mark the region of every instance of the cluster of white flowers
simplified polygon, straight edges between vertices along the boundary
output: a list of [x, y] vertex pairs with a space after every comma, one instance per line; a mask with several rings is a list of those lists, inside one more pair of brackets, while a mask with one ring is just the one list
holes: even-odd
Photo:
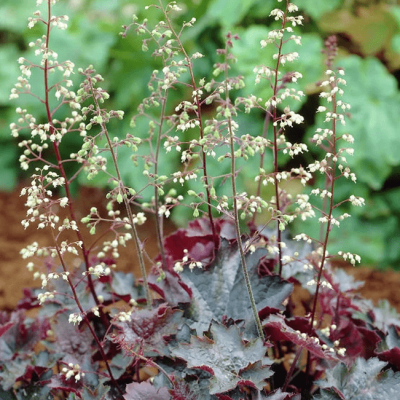
[[127, 322], [131, 320], [131, 318], [132, 310], [131, 310], [127, 312], [123, 311], [119, 312], [115, 317], [118, 321], [123, 322]]
[[[88, 273], [92, 274], [98, 277], [98, 278], [102, 276], [106, 276], [110, 275], [111, 271], [111, 268], [106, 265], [105, 263], [101, 263], [94, 266], [89, 267]], [[86, 273], [88, 272], [83, 272], [84, 275], [88, 274]]]
[[[293, 158], [295, 156], [299, 154], [304, 152], [308, 152], [308, 148], [306, 144], [304, 143], [298, 143], [292, 144], [291, 142], [287, 142], [284, 144], [288, 147], [285, 149], [283, 149], [283, 153], [285, 154], [289, 154], [289, 156]], [[288, 122], [288, 121], [289, 120], [285, 121]], [[292, 126], [289, 124], [288, 124], [288, 125]]]
[[[325, 287], [329, 289], [333, 289], [331, 284], [328, 282], [324, 280], [320, 282], [320, 286], [323, 287]], [[315, 286], [317, 283], [318, 282], [314, 279], [311, 280], [307, 282], [307, 286]]]
[[202, 268], [203, 266], [201, 262], [190, 259], [187, 248], [183, 250], [183, 251], [185, 255], [180, 262], [175, 262], [175, 263], [173, 268], [175, 272], [179, 273], [184, 271], [183, 270], [184, 266], [188, 266], [190, 270], [193, 270], [195, 267]]
[[357, 197], [353, 195], [351, 195], [349, 199], [353, 206], [364, 206], [365, 204], [365, 200], [361, 197]]
[[165, 141], [164, 142], [164, 147], [167, 153], [171, 151], [172, 147], [175, 147], [176, 151], [180, 152], [181, 150], [181, 148], [179, 144], [177, 144], [179, 141], [179, 137], [177, 136], [167, 136]]
[[53, 292], [49, 292], [39, 293], [38, 296], [39, 303], [42, 304], [47, 300], [49, 299], [53, 299], [56, 293], [56, 291], [51, 291]]
[[268, 203], [259, 196], [251, 195], [249, 198], [247, 193], [244, 192], [237, 195], [236, 200], [237, 210], [243, 210], [243, 214], [242, 212], [241, 217], [243, 220], [247, 215], [251, 215], [255, 213], [261, 213], [263, 208], [264, 209], [268, 208]]
[[294, 237], [294, 240], [298, 241], [302, 240], [310, 244], [312, 243], [312, 239], [307, 235], [303, 233], [299, 234]]
[[[36, 174], [32, 175], [31, 187], [21, 189], [21, 196], [27, 195], [27, 199], [26, 206], [28, 207], [27, 214], [27, 219], [21, 221], [21, 222], [25, 229], [33, 222], [38, 221], [38, 229], [42, 229], [48, 225], [54, 228], [59, 221], [59, 217], [51, 212], [48, 207], [49, 205], [58, 203], [60, 206], [65, 207], [68, 202], [68, 198], [66, 197], [56, 200], [51, 199], [52, 193], [48, 186], [52, 186], [55, 188], [64, 185], [64, 178], [59, 176], [55, 172], [49, 171], [43, 175], [43, 172], [48, 170], [49, 166], [44, 166], [42, 170], [37, 167], [37, 171], [41, 172], [41, 176]], [[77, 229], [75, 224], [68, 224], [66, 220], [63, 223], [64, 228]]]
[[[64, 241], [60, 243], [59, 248], [60, 255], [62, 255], [66, 253], [70, 253], [76, 255], [80, 254], [79, 253], [77, 248], [81, 248], [82, 246], [82, 242], [80, 241], [72, 242], [70, 243], [66, 241]], [[57, 255], [56, 251], [53, 251], [54, 257]]]
[[346, 252], [339, 251], [338, 254], [339, 255], [346, 261], [349, 261], [354, 267], [356, 263], [360, 263], [361, 262], [361, 258], [359, 255]]
[[182, 186], [184, 183], [186, 179], [186, 181], [194, 179], [195, 180], [197, 179], [197, 175], [196, 173], [192, 171], [188, 171], [187, 173], [184, 173], [180, 171], [173, 173], [173, 181], [174, 183], [179, 182]]
[[79, 313], [72, 313], [69, 315], [69, 319], [68, 321], [69, 323], [73, 323], [75, 325], [81, 323], [83, 319], [82, 315]]
[[62, 373], [65, 375], [65, 379], [67, 380], [73, 377], [74, 377], [76, 382], [78, 382], [81, 378], [85, 376], [85, 373], [81, 371], [81, 369], [79, 365], [77, 364], [69, 363], [67, 367], [63, 367], [62, 369]]
[[39, 276], [42, 281], [42, 288], [46, 287], [49, 281], [52, 280], [57, 280], [61, 277], [64, 280], [68, 280], [68, 276], [71, 274], [68, 272], [56, 273], [52, 272], [47, 274], [40, 274], [37, 270], [34, 274], [34, 279], [38, 278]]

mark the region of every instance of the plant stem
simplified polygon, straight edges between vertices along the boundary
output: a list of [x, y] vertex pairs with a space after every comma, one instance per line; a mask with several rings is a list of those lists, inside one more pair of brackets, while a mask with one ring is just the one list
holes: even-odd
[[296, 366], [299, 358], [303, 349], [302, 347], [299, 347], [296, 352], [296, 354], [289, 371], [286, 377], [284, 384], [282, 388], [282, 392], [285, 392], [289, 384]]
[[[227, 118], [228, 124], [228, 129], [230, 141], [231, 163], [231, 179], [233, 203], [234, 219], [236, 238], [240, 255], [242, 270], [253, 313], [257, 328], [258, 333], [260, 338], [265, 342], [265, 337], [264, 335], [261, 321], [259, 317], [253, 294], [243, 247], [241, 236], [237, 203], [236, 201], [237, 197], [235, 174], [236, 169], [234, 145], [234, 133], [232, 127], [232, 120], [230, 116]], [[230, 102], [228, 82], [228, 68], [226, 63], [228, 50], [228, 43], [225, 48], [225, 94], [226, 110], [229, 110]]]
[[[103, 348], [101, 344], [82, 307], [77, 294], [74, 286], [68, 274], [67, 277], [67, 281], [72, 291], [74, 299], [82, 315], [84, 320], [90, 331], [97, 345], [100, 352], [102, 358], [105, 363], [110, 378], [112, 382], [115, 386], [121, 395], [124, 396], [122, 389], [121, 389], [113, 376], [112, 372], [105, 353]], [[66, 274], [68, 271], [56, 239], [54, 236], [53, 230], [51, 228], [52, 235], [55, 245], [56, 250], [61, 263], [63, 269]]]
[[[117, 157], [113, 148], [113, 144], [110, 138], [107, 127], [104, 121], [100, 124], [102, 131], [106, 138], [110, 151], [117, 176], [119, 188], [122, 192], [122, 196], [127, 213], [128, 217], [131, 227], [132, 235], [134, 240], [138, 258], [141, 271], [147, 304], [148, 308], [151, 308], [152, 302], [150, 291], [148, 283], [146, 270], [140, 241], [136, 226], [133, 220], [133, 216], [131, 208], [129, 201], [127, 197], [128, 193], [125, 189], [121, 176], [117, 160]], [[101, 113], [101, 109], [98, 103], [96, 96], [92, 95], [98, 115]], [[88, 75], [88, 80], [90, 84], [90, 88], [92, 93], [94, 93], [94, 89], [91, 77]]]
[[[277, 176], [279, 171], [278, 160], [278, 131], [277, 126], [273, 123], [274, 133], [274, 143], [273, 147], [274, 167], [274, 175], [275, 197], [275, 206], [277, 214], [279, 214], [281, 207], [280, 208], [279, 189], [279, 182]], [[275, 101], [278, 93], [278, 75], [280, 64], [283, 43], [283, 39], [281, 39], [279, 44], [278, 53], [278, 57], [276, 62], [275, 75], [274, 73], [275, 78], [273, 92], [273, 98]], [[279, 228], [279, 220], [277, 220], [277, 232], [276, 232], [278, 251], [278, 272], [280, 277], [282, 274], [282, 246], [281, 248], [282, 234]], [[277, 121], [277, 108], [275, 105], [272, 118], [274, 122]], [[282, 20], [282, 30], [284, 27], [287, 10], [286, 8], [285, 14]]]
[[[279, 171], [278, 160], [278, 146], [277, 142], [278, 138], [278, 130], [276, 125], [274, 122], [273, 127], [273, 154], [274, 176], [274, 181], [276, 204], [275, 204], [277, 216], [280, 214], [280, 205], [279, 182], [277, 176]], [[282, 50], [283, 42], [283, 38], [281, 38], [279, 43], [276, 66], [274, 71], [273, 98], [276, 102], [278, 92], [280, 88], [278, 86], [278, 74], [280, 65]], [[277, 236], [278, 258], [278, 270], [279, 276], [281, 276], [283, 267], [282, 260], [281, 235], [281, 231], [279, 228], [279, 217], [277, 220]], [[288, 0], [287, 2], [286, 9], [283, 16], [281, 25], [283, 30], [285, 26], [288, 4]], [[273, 121], [276, 122], [278, 118], [277, 117], [277, 106], [275, 106], [273, 112]]]
[[[53, 147], [57, 161], [59, 171], [64, 180], [64, 185], [66, 196], [68, 199], [68, 207], [71, 220], [78, 224], [79, 221], [76, 219], [73, 207], [73, 202], [66, 173], [64, 169], [62, 160], [59, 149], [59, 142], [55, 141], [53, 143]], [[46, 58], [44, 65], [45, 104], [46, 110], [47, 120], [50, 127], [50, 133], [53, 134], [55, 129], [52, 123], [52, 114], [50, 110], [49, 97], [48, 68], [48, 61]], [[84, 259], [86, 271], [88, 272], [90, 264], [88, 257], [89, 253], [86, 249], [83, 239], [79, 230], [76, 231], [77, 239], [82, 243], [81, 248]], [[48, 1], [48, 9], [47, 7], [48, 16], [46, 24], [47, 28], [46, 35], [46, 49], [49, 49], [49, 41], [51, 21], [51, 3]], [[88, 274], [88, 283], [90, 291], [97, 306], [101, 305], [95, 291], [92, 278], [90, 274]], [[107, 327], [110, 323], [105, 316], [101, 316]], [[103, 314], [102, 309], [101, 312]]]
[[[199, 126], [200, 138], [203, 139], [204, 137], [204, 130], [203, 126], [202, 117], [201, 104], [200, 99], [197, 93], [197, 87], [196, 82], [194, 76], [192, 63], [180, 39], [180, 35], [178, 35], [174, 29], [170, 20], [164, 8], [161, 0], [158, 1], [167, 21], [169, 28], [172, 32], [176, 39], [181, 50], [185, 57], [191, 78], [192, 88], [196, 93], [194, 97], [196, 103], [197, 109], [196, 114], [199, 122]], [[206, 154], [204, 150], [204, 146], [201, 144], [201, 152], [202, 164], [204, 183], [207, 198], [208, 216], [210, 223], [213, 236], [213, 240], [215, 245], [215, 250], [218, 244], [217, 235], [213, 218], [211, 204], [210, 185], [207, 170], [207, 165]]]
[[[156, 230], [158, 246], [160, 252], [162, 263], [162, 267], [164, 271], [168, 268], [167, 267], [165, 252], [163, 241], [163, 233], [162, 220], [163, 216], [158, 214], [159, 206], [159, 199], [158, 188], [156, 184], [154, 188], [155, 202], [155, 214]], [[162, 102], [162, 109], [161, 116], [158, 133], [156, 147], [155, 164], [154, 171], [156, 180], [158, 177], [158, 173], [159, 155], [163, 124], [164, 120], [167, 98], [168, 89], [166, 90], [165, 95]]]
[[[325, 233], [325, 237], [323, 243], [323, 247], [320, 265], [318, 267], [318, 275], [316, 285], [316, 291], [314, 296], [310, 322], [310, 333], [313, 328], [315, 317], [320, 286], [323, 269], [325, 265], [327, 254], [327, 248], [330, 232], [332, 227], [331, 220], [334, 207], [334, 193], [335, 177], [336, 163], [332, 155], [331, 159], [331, 164], [329, 168], [331, 172], [327, 171], [326, 174], [326, 179], [325, 188], [330, 183], [330, 190], [331, 196], [328, 204], [329, 210], [327, 217], [327, 225]], [[336, 155], [336, 119], [332, 118], [332, 135], [330, 141], [329, 140], [330, 146], [329, 152], [333, 155]], [[307, 382], [306, 387], [308, 387], [310, 368], [311, 366], [310, 353], [309, 351], [307, 357], [306, 378]], [[337, 111], [336, 94], [332, 96], [333, 112], [335, 115]], [[331, 83], [331, 87], [333, 87], [333, 83]]]
[[145, 293], [148, 308], [152, 308], [152, 301], [149, 287], [147, 278], [147, 274], [144, 261], [143, 253], [138, 233], [133, 218], [132, 210], [127, 197], [127, 192], [125, 191], [123, 183], [119, 169], [116, 156], [112, 146], [112, 143], [107, 130], [105, 123], [102, 123], [101, 126], [107, 140], [113, 160], [114, 166], [117, 174], [119, 187], [123, 192], [123, 199], [126, 210], [131, 227], [136, 249], [140, 267]]
[[[271, 116], [271, 106], [267, 111], [265, 115], [264, 121], [263, 132], [262, 137], [265, 138], [267, 137], [268, 128]], [[263, 168], [264, 163], [265, 151], [264, 152], [260, 154], [260, 158], [259, 169]], [[256, 197], [259, 197], [261, 194], [261, 178], [258, 182], [257, 186]], [[253, 213], [252, 221], [253, 225], [255, 223], [256, 213]]]

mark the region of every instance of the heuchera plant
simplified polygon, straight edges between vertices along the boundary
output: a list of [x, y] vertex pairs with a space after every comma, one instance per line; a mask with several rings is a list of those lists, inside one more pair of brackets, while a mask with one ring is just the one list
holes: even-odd
[[[345, 131], [345, 122], [350, 106], [344, 101], [345, 71], [334, 66], [337, 48], [334, 36], [325, 40], [326, 73], [320, 84], [322, 104], [316, 111], [325, 114], [325, 125], [317, 129], [310, 143], [323, 149], [324, 157], [303, 168], [300, 164], [288, 171], [280, 170], [280, 156], [287, 154], [296, 162], [297, 154], [309, 151], [307, 143], [289, 143], [285, 133], [304, 119], [288, 106], [304, 95], [295, 86], [302, 75], [296, 71], [281, 73], [283, 64], [294, 64], [300, 54], [284, 52], [288, 40], [300, 45], [302, 39], [293, 32], [303, 22], [296, 5], [285, 1], [270, 13], [279, 25], [259, 45], [276, 47], [276, 53], [268, 65], [254, 65], [255, 83], [270, 88], [270, 98], [238, 97], [244, 84], [242, 77], [232, 75], [233, 63], [240, 67], [231, 50], [239, 36], [228, 33], [210, 78], [196, 77], [193, 66], [202, 53], [189, 54], [182, 43], [182, 32], [195, 24], [194, 18], [177, 28], [173, 14], [181, 9], [174, 1], [166, 5], [161, 1], [151, 6], [158, 10], [160, 20], [154, 27], [134, 16], [131, 24], [123, 27], [122, 37], [134, 30], [143, 37], [143, 50], [151, 48], [161, 67], [153, 72], [148, 85], [150, 96], [142, 101], [125, 137], [112, 137], [107, 127], [110, 119], [122, 119], [125, 113], [102, 108], [109, 95], [99, 85], [103, 79], [92, 66], [78, 70], [81, 78], [77, 92], [70, 77], [76, 66], [70, 61], [57, 61], [57, 53], [51, 47], [52, 29], [67, 29], [68, 16], [56, 16], [57, 0], [37, 0], [38, 8], [28, 25], [44, 24], [46, 34], [30, 44], [38, 61], [19, 58], [21, 73], [10, 99], [26, 94], [33, 96], [46, 107], [47, 121], [38, 121], [25, 109], [17, 108], [18, 121], [11, 125], [12, 136], [21, 138], [21, 168], [33, 168], [31, 185], [22, 190], [28, 210], [23, 226], [35, 225], [52, 233], [54, 241], [48, 248], [35, 243], [20, 251], [29, 269], [41, 283], [41, 289], [28, 289], [13, 313], [0, 313], [0, 399], [88, 399], [163, 400], [315, 399], [324, 400], [394, 399], [400, 391], [400, 321], [385, 303], [380, 309], [354, 293], [360, 284], [330, 265], [331, 258], [339, 255], [354, 265], [361, 258], [344, 250], [337, 255], [327, 253], [329, 234], [349, 215], [340, 211], [343, 202], [363, 206], [363, 199], [352, 195], [345, 201], [336, 200], [335, 189], [342, 179], [356, 180], [345, 159], [353, 153], [353, 137]], [[80, 173], [91, 179], [98, 174], [107, 174], [111, 189], [107, 194], [107, 216], [92, 207], [81, 221], [76, 219], [70, 185]], [[143, 174], [149, 179], [145, 188], [126, 187], [120, 174], [118, 153], [122, 145], [132, 149], [132, 174]], [[255, 194], [239, 193], [236, 184], [241, 165], [252, 156], [260, 160]], [[142, 274], [139, 280], [116, 270], [120, 246], [132, 246], [133, 256], [138, 256]], [[194, 219], [168, 237], [163, 236], [163, 220], [180, 207], [192, 207]], [[159, 257], [148, 262], [140, 227], [149, 217], [155, 220]], [[287, 227], [295, 219], [318, 218], [321, 228], [318, 239], [303, 233], [291, 238]], [[265, 114], [264, 132], [243, 132], [236, 119], [239, 113], [251, 111]], [[160, 174], [160, 152], [176, 151], [182, 162], [181, 168], [170, 176]], [[67, 158], [62, 158], [63, 137], [67, 135], [80, 135], [83, 146]], [[169, 93], [181, 85], [190, 94], [177, 105], [171, 104]], [[292, 197], [281, 182], [300, 180], [305, 192]], [[181, 185], [197, 177], [201, 190], [182, 192]], [[34, 78], [43, 80], [43, 93], [32, 93], [29, 81]], [[310, 181], [317, 174], [325, 177], [324, 188], [310, 188]], [[229, 167], [229, 173], [221, 176], [210, 164], [210, 160]], [[261, 198], [262, 186], [273, 185], [275, 195], [269, 199]], [[135, 121], [148, 118], [148, 132], [135, 129]], [[87, 226], [95, 239], [87, 244], [80, 233]], [[152, 189], [152, 202], [143, 203], [140, 193]], [[136, 150], [146, 143], [151, 151], [141, 159]], [[230, 184], [229, 195], [218, 195], [217, 187]], [[255, 214], [267, 214], [265, 225], [257, 225]], [[214, 114], [202, 115], [203, 105], [211, 105]], [[59, 218], [59, 208], [67, 208], [68, 218]], [[307, 289], [308, 297], [296, 296], [301, 287]], [[269, 151], [274, 163], [268, 166], [264, 158]], [[186, 140], [189, 129], [196, 138]], [[78, 255], [83, 262], [78, 266], [74, 261]], [[74, 172], [65, 166], [76, 164]]]

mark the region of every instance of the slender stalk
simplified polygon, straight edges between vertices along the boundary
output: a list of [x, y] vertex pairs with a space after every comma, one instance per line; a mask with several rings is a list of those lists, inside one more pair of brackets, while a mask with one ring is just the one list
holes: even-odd
[[[132, 234], [134, 240], [138, 258], [144, 287], [147, 304], [148, 308], [151, 308], [152, 304], [152, 301], [149, 287], [147, 277], [143, 254], [139, 237], [136, 227], [135, 223], [133, 221], [133, 216], [131, 208], [123, 182], [120, 172], [118, 164], [117, 157], [113, 148], [113, 144], [110, 138], [107, 127], [104, 121], [100, 124], [102, 131], [106, 138], [110, 151], [117, 176], [119, 188], [122, 192], [122, 196], [127, 213], [129, 222], [130, 222]], [[95, 104], [96, 110], [100, 116], [101, 109], [97, 100], [96, 96], [92, 96]], [[88, 80], [90, 83], [90, 88], [93, 94], [94, 93], [94, 89], [91, 78], [88, 76]]]
[[[268, 128], [271, 116], [271, 106], [267, 111], [265, 115], [264, 121], [263, 132], [262, 137], [265, 138], [267, 137]], [[260, 158], [259, 169], [263, 168], [264, 163], [265, 151], [264, 152], [260, 154]], [[261, 193], [261, 178], [258, 182], [257, 187], [256, 196], [259, 197]], [[252, 219], [252, 223], [256, 222], [255, 221], [256, 213], [254, 213]]]
[[[74, 299], [86, 324], [88, 327], [96, 343], [102, 358], [105, 363], [110, 378], [113, 384], [117, 389], [122, 397], [124, 394], [121, 388], [120, 388], [113, 375], [105, 353], [103, 348], [99, 340], [84, 311], [80, 302], [74, 286], [68, 274], [67, 276], [67, 281], [73, 294]], [[52, 235], [55, 245], [55, 247], [63, 269], [66, 274], [68, 271], [56, 239], [54, 236], [53, 230], [51, 228]]]
[[[332, 160], [331, 167], [331, 171], [330, 188], [331, 196], [329, 202], [329, 210], [327, 218], [328, 219], [327, 224], [323, 246], [322, 257], [321, 262], [318, 273], [316, 291], [314, 298], [310, 325], [312, 327], [314, 322], [316, 309], [319, 290], [323, 269], [324, 268], [327, 255], [327, 246], [330, 232], [332, 227], [331, 220], [334, 207], [334, 193], [335, 175], [336, 161]], [[333, 125], [332, 129], [333, 131], [331, 149], [332, 147], [332, 154], [336, 154], [336, 122], [337, 121], [333, 120]], [[336, 98], [334, 95], [333, 100], [333, 112], [336, 113]]]
[[[68, 199], [68, 207], [71, 220], [77, 223], [79, 222], [75, 216], [72, 197], [70, 191], [69, 184], [63, 164], [59, 149], [59, 142], [55, 141], [53, 143], [53, 147], [57, 161], [59, 171], [64, 180], [64, 185], [66, 196]], [[44, 65], [45, 104], [48, 123], [50, 127], [50, 133], [53, 134], [55, 129], [52, 123], [52, 114], [50, 110], [49, 95], [50, 90], [48, 80], [48, 61], [46, 58]], [[89, 272], [90, 263], [88, 257], [89, 253], [86, 249], [83, 238], [79, 230], [76, 230], [75, 232], [79, 241], [82, 243], [81, 249], [84, 259], [86, 271]], [[46, 35], [46, 49], [49, 49], [49, 41], [51, 21], [50, 23], [51, 15], [51, 4], [49, 0], [47, 7], [48, 16], [46, 24], [47, 28]], [[90, 274], [88, 274], [88, 283], [90, 291], [97, 306], [100, 305], [94, 286], [92, 278]], [[110, 323], [101, 310], [102, 319], [107, 327]]]
[[119, 184], [121, 188], [124, 192], [123, 199], [130, 223], [138, 258], [141, 271], [147, 304], [148, 308], [151, 308], [152, 302], [150, 291], [147, 278], [147, 274], [144, 261], [143, 253], [138, 233], [136, 227], [135, 223], [133, 221], [133, 216], [131, 208], [123, 186], [123, 183], [119, 169], [115, 153], [113, 149], [111, 141], [105, 124], [102, 122], [102, 129], [105, 134], [107, 141], [109, 145], [117, 175]]
[[143, 361], [144, 361], [149, 364], [160, 370], [163, 375], [168, 379], [172, 386], [173, 388], [174, 386], [174, 382], [168, 374], [165, 369], [155, 362], [150, 358], [147, 358], [142, 355], [141, 355], [130, 348], [126, 348], [126, 350], [133, 354], [136, 357]]
[[[330, 176], [328, 170], [326, 173], [326, 182], [325, 187], [328, 186], [328, 180], [331, 195], [328, 204], [329, 209], [327, 217], [327, 225], [323, 242], [323, 247], [320, 265], [318, 267], [318, 273], [316, 285], [316, 290], [313, 301], [313, 305], [311, 313], [310, 324], [310, 333], [314, 325], [316, 311], [322, 275], [326, 260], [327, 254], [327, 247], [330, 233], [332, 226], [331, 220], [333, 211], [335, 208], [334, 201], [334, 197], [336, 161], [334, 157], [330, 157], [331, 161], [330, 170]], [[333, 117], [332, 124], [332, 135], [330, 141], [330, 147], [329, 151], [332, 155], [336, 155], [336, 144], [337, 140], [336, 133], [336, 119]], [[311, 355], [309, 351], [307, 356], [306, 377], [306, 389], [309, 385], [311, 362]], [[333, 112], [335, 115], [337, 111], [336, 94], [332, 96]], [[326, 215], [325, 210], [323, 210], [323, 215]], [[331, 88], [333, 88], [333, 83], [330, 84]]]
[[[276, 204], [275, 204], [277, 216], [280, 212], [280, 203], [279, 182], [277, 178], [277, 175], [279, 171], [278, 160], [278, 151], [279, 151], [277, 142], [278, 138], [278, 130], [277, 126], [273, 123], [273, 155], [274, 177], [274, 181]], [[279, 43], [278, 50], [278, 54], [276, 66], [274, 73], [273, 95], [273, 99], [276, 101], [279, 89], [278, 84], [278, 74], [281, 62], [282, 49], [283, 43], [283, 37]], [[277, 236], [278, 258], [278, 272], [281, 277], [283, 264], [282, 263], [281, 232], [279, 228], [279, 216], [278, 215], [277, 225]], [[282, 21], [282, 30], [285, 27], [288, 3], [287, 0], [287, 4]], [[277, 108], [275, 105], [273, 112], [273, 122], [277, 121]]]
[[[206, 154], [204, 150], [204, 146], [200, 145], [201, 149], [202, 166], [205, 190], [206, 190], [208, 212], [208, 216], [210, 223], [214, 241], [215, 247], [216, 248], [218, 243], [217, 239], [217, 235], [213, 218], [212, 213], [211, 199], [210, 188], [210, 184], [208, 175], [207, 170], [207, 163]], [[197, 94], [197, 87], [196, 82], [194, 76], [192, 63], [180, 39], [180, 34], [176, 33], [166, 11], [165, 10], [162, 3], [162, 0], [158, 1], [167, 21], [169, 28], [172, 32], [177, 41], [180, 48], [186, 60], [190, 75], [192, 88]], [[199, 122], [199, 126], [200, 138], [203, 139], [204, 137], [204, 130], [203, 126], [202, 117], [201, 104], [199, 96], [196, 94], [194, 97], [196, 103], [197, 109], [196, 114]]]
[[[231, 179], [233, 203], [234, 219], [236, 238], [240, 255], [242, 270], [253, 313], [257, 328], [258, 333], [260, 338], [265, 342], [265, 337], [264, 335], [261, 321], [259, 317], [253, 294], [243, 247], [239, 222], [239, 217], [237, 203], [236, 177], [235, 174], [236, 168], [234, 144], [234, 133], [232, 127], [232, 120], [229, 115], [227, 119], [228, 123], [228, 129], [230, 142], [231, 162]], [[228, 50], [228, 43], [225, 47], [225, 94], [226, 110], [228, 110], [230, 105], [229, 89], [228, 84], [228, 68], [226, 63]]]
[[300, 357], [301, 353], [303, 349], [302, 347], [299, 347], [296, 352], [295, 357], [293, 361], [289, 371], [286, 377], [284, 384], [282, 388], [282, 392], [286, 392], [286, 390], [289, 384], [298, 361]]
[[[123, 183], [119, 169], [116, 155], [105, 123], [103, 122], [99, 125], [101, 125], [102, 132], [105, 136], [109, 147], [113, 162], [117, 175], [119, 188], [123, 192], [122, 195], [124, 203], [126, 209], [132, 232], [135, 244], [140, 267], [141, 271], [147, 304], [148, 307], [151, 308], [152, 301], [148, 284], [146, 270], [140, 241], [138, 233], [134, 222], [133, 221], [133, 216], [132, 212]], [[101, 109], [98, 103], [96, 96], [93, 96], [93, 100], [96, 106], [96, 110], [100, 116]], [[94, 89], [91, 78], [88, 79], [92, 93], [94, 93]]]
[[[158, 187], [156, 186], [154, 187], [155, 203], [155, 216], [156, 228], [157, 240], [162, 262], [162, 266], [163, 270], [167, 270], [167, 266], [165, 252], [163, 241], [163, 236], [162, 215], [158, 215], [159, 205], [159, 198]], [[154, 171], [156, 180], [158, 177], [159, 155], [163, 124], [164, 120], [167, 98], [168, 90], [166, 90], [165, 95], [162, 102], [162, 109], [161, 116], [158, 133], [156, 146], [155, 163]]]

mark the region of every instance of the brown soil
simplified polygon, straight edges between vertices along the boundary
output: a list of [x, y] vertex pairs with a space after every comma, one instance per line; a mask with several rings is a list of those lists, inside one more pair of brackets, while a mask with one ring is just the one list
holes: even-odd
[[[42, 245], [50, 245], [52, 240], [47, 230], [38, 230], [33, 226], [25, 230], [20, 223], [25, 217], [26, 208], [24, 207], [25, 197], [18, 197], [22, 186], [12, 193], [0, 193], [0, 309], [12, 310], [22, 296], [22, 288], [38, 286], [38, 281], [34, 281], [31, 273], [26, 268], [27, 261], [22, 259], [19, 253], [22, 248], [35, 241]], [[359, 292], [364, 296], [371, 299], [376, 303], [381, 299], [388, 299], [393, 306], [400, 312], [400, 273], [392, 271], [377, 271], [371, 268], [360, 267], [354, 268], [346, 268], [347, 272], [353, 274], [357, 280], [365, 281], [365, 285]], [[82, 188], [79, 197], [75, 202], [76, 215], [79, 220], [88, 214], [90, 207], [95, 206], [101, 211], [105, 206], [104, 193], [96, 189]], [[136, 277], [140, 277], [140, 273], [133, 242], [131, 242], [129, 247], [121, 250], [121, 256], [118, 262], [118, 269], [127, 272], [133, 272]], [[154, 237], [154, 225], [150, 222], [140, 227], [140, 234], [141, 240], [146, 240], [145, 247], [150, 257], [154, 257], [158, 252]], [[83, 227], [85, 242], [91, 243], [93, 239], [87, 232], [87, 228]], [[173, 232], [174, 227], [169, 224], [166, 228], [167, 233]]]
[[[39, 281], [33, 279], [33, 273], [28, 271], [26, 267], [27, 263], [34, 259], [24, 260], [19, 253], [21, 249], [36, 241], [43, 246], [51, 246], [53, 242], [49, 229], [38, 230], [33, 224], [25, 230], [20, 221], [26, 218], [25, 196], [19, 197], [22, 185], [12, 193], [0, 193], [0, 309], [12, 310], [23, 295], [23, 288], [40, 286]], [[82, 188], [79, 197], [74, 200], [74, 207], [77, 220], [89, 214], [90, 207], [97, 207], [101, 216], [108, 215], [105, 209], [106, 203], [104, 192], [93, 188]], [[132, 272], [137, 279], [141, 276], [134, 243], [129, 241], [126, 248], [120, 248], [120, 258], [118, 262], [118, 269], [125, 272]], [[158, 253], [157, 243], [154, 239], [155, 235], [154, 224], [150, 220], [140, 227], [139, 233], [141, 240], [145, 242], [145, 248], [148, 256], [153, 259]], [[82, 225], [81, 230], [86, 246], [90, 245], [94, 242], [86, 227]], [[175, 228], [170, 224], [165, 227], [165, 234], [172, 233]], [[60, 219], [67, 216], [66, 210], [60, 209]], [[104, 237], [103, 240], [114, 238], [110, 235]], [[77, 241], [76, 236], [71, 236], [71, 241]]]

